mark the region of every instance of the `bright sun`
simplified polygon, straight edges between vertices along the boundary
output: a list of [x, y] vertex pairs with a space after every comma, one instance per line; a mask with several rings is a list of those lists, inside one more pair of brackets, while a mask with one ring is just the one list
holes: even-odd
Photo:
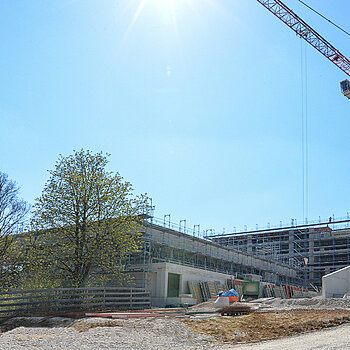
[[208, 4], [212, 6], [213, 8], [218, 9], [213, 2], [216, 0], [134, 0], [129, 3], [133, 5], [136, 3], [136, 10], [129, 26], [128, 31], [132, 29], [135, 24], [146, 6], [151, 5], [158, 9], [161, 12], [166, 12], [170, 14], [173, 23], [175, 27], [177, 26], [176, 9], [185, 6], [195, 10], [196, 6], [200, 2]]
[[[150, 4], [154, 5], [162, 10], [171, 12], [173, 21], [176, 23], [176, 18], [174, 2], [176, 0], [139, 0], [137, 8], [129, 27], [129, 30], [134, 26], [145, 7], [145, 6]], [[190, 2], [192, 0], [186, 0]]]

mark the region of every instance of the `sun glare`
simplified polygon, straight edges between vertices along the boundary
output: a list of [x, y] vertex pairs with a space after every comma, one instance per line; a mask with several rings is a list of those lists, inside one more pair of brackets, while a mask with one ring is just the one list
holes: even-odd
[[[129, 0], [124, 13], [128, 13], [131, 18], [123, 37], [122, 42], [123, 43], [127, 42], [130, 34], [135, 26], [144, 14], [148, 16], [151, 15], [154, 23], [159, 22], [163, 25], [167, 26], [174, 34], [176, 45], [181, 55], [183, 54], [183, 48], [181, 34], [190, 29], [187, 28], [179, 28], [190, 19], [190, 24], [195, 26], [195, 23], [198, 18], [198, 14], [202, 13], [203, 6], [207, 7], [207, 13], [210, 14], [214, 12], [219, 13], [226, 13], [223, 9], [218, 6], [218, 0]], [[173, 70], [169, 67], [165, 70], [168, 77], [173, 76]], [[187, 18], [184, 20], [183, 16]]]
[[171, 21], [177, 31], [177, 10], [181, 9], [182, 11], [185, 6], [191, 10], [189, 11], [194, 11], [198, 10], [198, 6], [204, 3], [211, 6], [214, 10], [219, 10], [214, 1], [216, 0], [134, 0], [129, 3], [130, 7], [135, 7], [136, 10], [128, 27], [127, 33], [129, 33], [132, 29], [138, 20], [144, 10], [146, 6], [150, 6], [154, 8], [158, 14], [162, 14], [167, 16], [171, 18]]

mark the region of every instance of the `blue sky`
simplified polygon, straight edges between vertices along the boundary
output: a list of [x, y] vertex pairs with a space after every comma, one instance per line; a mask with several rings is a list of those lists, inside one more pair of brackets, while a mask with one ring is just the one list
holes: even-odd
[[[301, 41], [292, 31], [254, 0], [173, 0], [176, 23], [168, 0], [148, 0], [140, 13], [136, 16], [141, 0], [52, 0], [10, 1], [0, 0], [0, 39], [2, 50], [0, 57], [0, 169], [20, 184], [22, 197], [31, 203], [39, 196], [59, 154], [67, 155], [80, 148], [111, 153], [110, 170], [117, 171], [134, 185], [136, 193], [147, 193], [153, 198], [158, 218], [170, 213], [173, 222], [186, 218], [188, 227], [201, 223], [201, 228], [213, 228], [220, 232], [257, 224], [289, 222], [292, 217], [302, 220], [301, 84]], [[339, 82], [347, 77], [313, 48], [308, 47], [309, 169], [309, 218], [345, 216], [349, 209], [350, 138], [350, 101], [340, 94]], [[349, 38], [325, 22], [294, 0], [285, 0], [287, 4], [345, 54], [350, 57]], [[309, 4], [348, 30], [349, 0], [308, 0]]]

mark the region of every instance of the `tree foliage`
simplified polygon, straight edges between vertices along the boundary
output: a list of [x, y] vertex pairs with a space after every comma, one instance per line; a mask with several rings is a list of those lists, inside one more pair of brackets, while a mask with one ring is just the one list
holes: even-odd
[[0, 284], [2, 289], [6, 288], [13, 287], [14, 280], [19, 271], [19, 260], [21, 252], [14, 235], [21, 229], [23, 229], [26, 217], [28, 213], [29, 207], [25, 201], [19, 198], [19, 188], [15, 182], [10, 180], [5, 173], [0, 172]]
[[92, 272], [103, 278], [109, 275], [122, 277], [124, 258], [132, 252], [138, 249], [139, 237], [140, 214], [145, 213], [149, 208], [146, 195], [134, 196], [132, 185], [124, 180], [119, 174], [106, 171], [109, 156], [102, 153], [93, 154], [89, 151], [80, 150], [67, 157], [61, 156], [57, 162], [54, 170], [49, 171], [50, 177], [43, 190], [41, 197], [36, 200], [33, 212], [32, 226], [36, 233], [35, 240], [31, 242], [29, 260], [31, 268], [45, 283], [45, 279], [54, 279], [61, 285], [76, 287], [86, 284]]

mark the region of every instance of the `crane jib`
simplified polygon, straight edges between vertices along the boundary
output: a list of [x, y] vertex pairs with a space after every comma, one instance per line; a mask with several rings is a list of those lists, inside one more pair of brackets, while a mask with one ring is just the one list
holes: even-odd
[[345, 73], [350, 76], [350, 60], [342, 54], [331, 44], [297, 15], [280, 0], [256, 0], [292, 29], [296, 34], [306, 41], [321, 53]]

